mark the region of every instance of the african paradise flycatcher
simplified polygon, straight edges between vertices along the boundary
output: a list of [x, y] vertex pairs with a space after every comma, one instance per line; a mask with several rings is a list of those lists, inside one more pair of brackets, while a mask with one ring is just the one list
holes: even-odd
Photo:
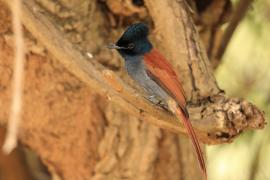
[[141, 23], [137, 23], [128, 27], [127, 29], [116, 43], [107, 46], [112, 49], [116, 49], [125, 60], [125, 67], [129, 75], [146, 91], [149, 96], [149, 100], [156, 104], [162, 104], [164, 105], [177, 116], [177, 118], [181, 120], [189, 135], [192, 141], [194, 149], [195, 149], [200, 166], [206, 180], [207, 178], [207, 174], [203, 154], [200, 147], [197, 137], [189, 119], [189, 115], [186, 106], [186, 99], [184, 91], [180, 82], [178, 79], [176, 74], [169, 62], [166, 59], [158, 50], [154, 48], [148, 38], [149, 29], [145, 24]]

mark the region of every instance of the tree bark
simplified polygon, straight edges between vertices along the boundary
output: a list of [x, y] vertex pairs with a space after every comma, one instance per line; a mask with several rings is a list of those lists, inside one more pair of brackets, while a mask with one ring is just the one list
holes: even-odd
[[[191, 115], [192, 122], [201, 140], [206, 143], [218, 143], [229, 142], [244, 129], [253, 128], [262, 128], [264, 124], [263, 114], [253, 105], [243, 100], [226, 98], [219, 88], [213, 75], [212, 69], [205, 52], [200, 42], [198, 34], [189, 13], [189, 6], [182, 1], [170, 0], [145, 1], [145, 6], [135, 6], [129, 1], [95, 1], [77, 0], [71, 1], [61, 0], [54, 2], [43, 0], [28, 0], [23, 2], [23, 12], [22, 21], [28, 31], [27, 37], [27, 59], [23, 123], [20, 130], [20, 141], [36, 152], [52, 174], [63, 179], [170, 179], [202, 179], [189, 139], [181, 135], [172, 133], [161, 128], [169, 129], [175, 132], [185, 132], [179, 122], [169, 113], [147, 102], [142, 96], [136, 85], [128, 78], [118, 55], [104, 48], [106, 44], [117, 39], [123, 29], [116, 28], [137, 20], [153, 24], [152, 38], [156, 45], [168, 57], [175, 68], [179, 73], [190, 103], [188, 110]], [[2, 52], [0, 59], [7, 59], [1, 62], [1, 68], [5, 67], [1, 74], [2, 80], [0, 84], [3, 88], [0, 94], [3, 110], [0, 114], [1, 123], [7, 124], [10, 88], [9, 84], [12, 73], [12, 50], [10, 28], [3, 30], [0, 40]], [[91, 53], [94, 58], [87, 58], [87, 53]], [[126, 9], [121, 11], [123, 2]], [[9, 5], [12, 1], [4, 1]], [[118, 5], [120, 10], [116, 12]]]

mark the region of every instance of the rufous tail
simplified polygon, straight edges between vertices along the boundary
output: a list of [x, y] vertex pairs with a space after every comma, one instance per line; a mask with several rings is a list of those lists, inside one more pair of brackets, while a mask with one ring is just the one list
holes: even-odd
[[190, 137], [192, 141], [193, 146], [196, 152], [197, 158], [199, 162], [200, 166], [201, 169], [204, 175], [204, 179], [207, 180], [207, 174], [206, 167], [202, 151], [200, 146], [199, 143], [198, 139], [195, 133], [190, 121], [186, 115], [185, 114], [179, 106], [175, 111], [176, 116], [180, 119], [182, 120], [183, 124], [187, 130]]

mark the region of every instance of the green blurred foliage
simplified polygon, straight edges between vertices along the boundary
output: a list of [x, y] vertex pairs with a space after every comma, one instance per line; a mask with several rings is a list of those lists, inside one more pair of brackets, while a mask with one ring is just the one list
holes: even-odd
[[[245, 18], [239, 25], [232, 38], [222, 62], [216, 72], [216, 78], [221, 88], [225, 90], [228, 96], [239, 97], [245, 98], [255, 104], [265, 112], [266, 119], [270, 118], [270, 0], [256, 0], [253, 4]], [[218, 146], [211, 146], [207, 148], [209, 180], [270, 180], [270, 129], [267, 125], [264, 130], [245, 132], [232, 143]]]

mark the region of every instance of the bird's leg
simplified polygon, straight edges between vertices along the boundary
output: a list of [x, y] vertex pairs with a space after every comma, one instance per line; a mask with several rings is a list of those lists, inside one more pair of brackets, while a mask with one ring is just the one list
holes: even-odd
[[168, 108], [168, 107], [167, 103], [162, 100], [162, 99], [155, 95], [149, 95], [151, 96], [147, 96], [146, 99], [150, 101], [150, 102], [163, 108], [167, 110]]
[[148, 96], [146, 96], [146, 99], [153, 103], [153, 104], [158, 105], [160, 101], [161, 100], [156, 97], [158, 96], [152, 95]]

